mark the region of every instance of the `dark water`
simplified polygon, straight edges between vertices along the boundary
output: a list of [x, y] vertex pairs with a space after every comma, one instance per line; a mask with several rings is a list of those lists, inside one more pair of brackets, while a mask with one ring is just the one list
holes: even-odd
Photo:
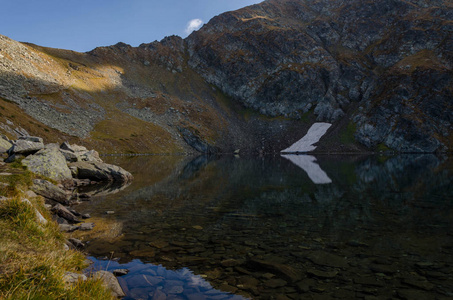
[[[135, 180], [129, 187], [112, 194], [102, 193], [77, 207], [82, 212], [87, 212], [110, 225], [91, 233], [87, 250], [95, 261], [94, 268], [110, 269], [127, 268], [131, 272], [119, 279], [129, 299], [435, 299], [453, 299], [453, 163], [451, 159], [430, 155], [405, 155], [392, 157], [319, 156], [281, 157], [240, 157], [195, 158], [166, 156], [124, 157], [105, 157], [105, 161], [120, 165], [134, 174]], [[115, 211], [107, 216], [106, 211]]]

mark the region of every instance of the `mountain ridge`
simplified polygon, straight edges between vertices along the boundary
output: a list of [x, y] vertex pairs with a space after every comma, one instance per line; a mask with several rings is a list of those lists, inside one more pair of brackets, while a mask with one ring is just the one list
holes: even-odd
[[[22, 43], [0, 36], [0, 98], [11, 101], [58, 139], [82, 140], [104, 152], [120, 151], [166, 153], [195, 151], [190, 143], [199, 142], [212, 152], [231, 152], [239, 148], [251, 152], [278, 152], [300, 139], [315, 120], [333, 122], [332, 128], [320, 143], [318, 150], [324, 152], [374, 151], [388, 149], [404, 152], [451, 151], [453, 145], [452, 132], [452, 55], [453, 10], [448, 1], [439, 0], [434, 2], [393, 0], [375, 1], [316, 1], [270, 0], [235, 11], [219, 15], [185, 39], [175, 36], [134, 47], [123, 43], [94, 49], [83, 53]], [[3, 114], [2, 124], [15, 121]]]

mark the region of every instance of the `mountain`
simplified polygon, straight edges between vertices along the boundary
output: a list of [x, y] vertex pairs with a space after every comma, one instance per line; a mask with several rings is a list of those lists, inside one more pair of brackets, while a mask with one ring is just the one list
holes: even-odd
[[321, 140], [317, 150], [342, 152], [389, 149], [406, 152], [452, 151], [453, 146], [452, 129], [453, 109], [453, 4], [448, 1], [400, 0], [364, 1], [302, 0], [270, 0], [238, 10], [219, 15], [185, 39], [173, 36], [135, 48], [123, 43], [82, 53], [17, 42], [0, 35], [0, 131], [12, 138], [20, 132], [44, 136], [50, 141], [67, 140], [92, 146], [103, 152], [139, 152], [172, 153], [193, 151], [206, 152], [229, 152], [239, 149], [249, 152], [278, 152], [300, 139], [315, 121], [330, 121], [333, 125]]
[[419, 1], [385, 0], [381, 1], [283, 0], [270, 0], [236, 11], [226, 13], [214, 18], [200, 30], [192, 34], [187, 40], [190, 56], [189, 65], [210, 82], [245, 105], [268, 115], [274, 116], [281, 115], [293, 118], [303, 118], [304, 114], [315, 113], [317, 120], [338, 122], [347, 117], [356, 131], [356, 140], [370, 149], [379, 145], [401, 151], [430, 151], [452, 149], [453, 55], [453, 4], [449, 1]]

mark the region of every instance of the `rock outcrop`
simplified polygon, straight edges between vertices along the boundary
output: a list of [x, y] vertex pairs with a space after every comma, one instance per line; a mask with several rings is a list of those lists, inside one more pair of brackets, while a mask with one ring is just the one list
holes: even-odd
[[[91, 182], [114, 182], [118, 185], [124, 184], [132, 181], [133, 177], [130, 173], [118, 166], [104, 163], [100, 157], [98, 152], [94, 150], [89, 150], [85, 147], [65, 142], [60, 145], [56, 144], [49, 144], [44, 146], [42, 138], [32, 137], [24, 137], [14, 142], [12, 146], [8, 151], [11, 155], [6, 161], [14, 161], [17, 153], [17, 145], [24, 145], [21, 149], [28, 149], [25, 151], [21, 151], [22, 154], [30, 154], [22, 159], [22, 164], [32, 172], [60, 182], [70, 181], [75, 186], [86, 184], [84, 180], [88, 180], [88, 184]], [[51, 183], [44, 180], [36, 180], [34, 188], [36, 193], [51, 199], [56, 197], [56, 201], [67, 205], [67, 199]], [[37, 148], [41, 148], [38, 152]], [[30, 153], [36, 152], [34, 155]]]
[[398, 151], [430, 152], [451, 149], [452, 115], [451, 102], [453, 98], [452, 50], [453, 45], [451, 5], [446, 1], [406, 1], [398, 0], [370, 1], [338, 1], [326, 0], [316, 1], [268, 0], [259, 4], [215, 17], [200, 30], [190, 35], [186, 40], [190, 55], [189, 64], [209, 82], [219, 87], [226, 93], [245, 105], [268, 115], [298, 118], [311, 111], [317, 116], [317, 120], [334, 122], [349, 116], [353, 119], [357, 127], [356, 139], [371, 150], [381, 144]]
[[108, 164], [101, 162], [87, 162], [81, 161], [79, 162], [71, 163], [69, 166], [71, 169], [75, 178], [82, 179], [89, 179], [93, 181], [115, 181], [127, 183], [133, 179], [131, 174], [120, 167], [114, 165]]
[[60, 203], [66, 205], [70, 204], [69, 197], [69, 195], [62, 189], [58, 187], [50, 182], [46, 180], [38, 179], [34, 179], [33, 182], [33, 186], [31, 187], [32, 191], [41, 196], [49, 200], [52, 200]]
[[34, 153], [44, 148], [44, 146], [42, 138], [29, 136], [20, 136], [19, 139], [13, 142], [12, 147], [9, 151], [12, 154], [21, 154], [25, 155], [29, 154]]
[[26, 166], [31, 172], [39, 174], [58, 181], [72, 179], [72, 175], [67, 165], [66, 160], [59, 150], [58, 145], [50, 145], [44, 149], [40, 150], [35, 154], [27, 156], [26, 158], [22, 160], [22, 164]]
[[12, 143], [7, 139], [5, 137], [1, 137], [0, 140], [0, 153], [5, 153], [12, 147]]

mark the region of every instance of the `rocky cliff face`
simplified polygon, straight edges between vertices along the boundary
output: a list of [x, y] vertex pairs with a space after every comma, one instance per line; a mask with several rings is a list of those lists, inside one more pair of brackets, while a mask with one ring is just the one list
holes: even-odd
[[0, 98], [3, 104], [0, 119], [0, 131], [13, 136], [25, 132], [59, 140], [80, 141], [106, 152], [113, 150], [139, 152], [187, 152], [194, 148], [229, 151], [240, 148], [255, 152], [278, 151], [298, 141], [314, 121], [328, 121], [334, 124], [317, 148], [321, 151], [393, 150], [412, 152], [450, 151], [453, 147], [452, 127], [453, 71], [453, 6], [449, 1], [400, 0], [366, 1], [300, 0], [268, 0], [259, 4], [219, 15], [185, 40], [175, 36], [135, 47], [122, 43], [107, 47], [99, 47], [85, 54], [16, 42], [0, 35]]
[[338, 1], [268, 0], [260, 4], [224, 14], [214, 18], [200, 30], [188, 37], [187, 42], [190, 55], [189, 64], [206, 79], [243, 104], [271, 116], [281, 115], [292, 118], [301, 118], [312, 111], [318, 120], [335, 122], [350, 117], [357, 129], [355, 136], [359, 142], [369, 148], [386, 147], [400, 151], [430, 151], [451, 149], [453, 77], [452, 69], [453, 29], [452, 3], [445, 1], [410, 1], [394, 0], [372, 1]]

